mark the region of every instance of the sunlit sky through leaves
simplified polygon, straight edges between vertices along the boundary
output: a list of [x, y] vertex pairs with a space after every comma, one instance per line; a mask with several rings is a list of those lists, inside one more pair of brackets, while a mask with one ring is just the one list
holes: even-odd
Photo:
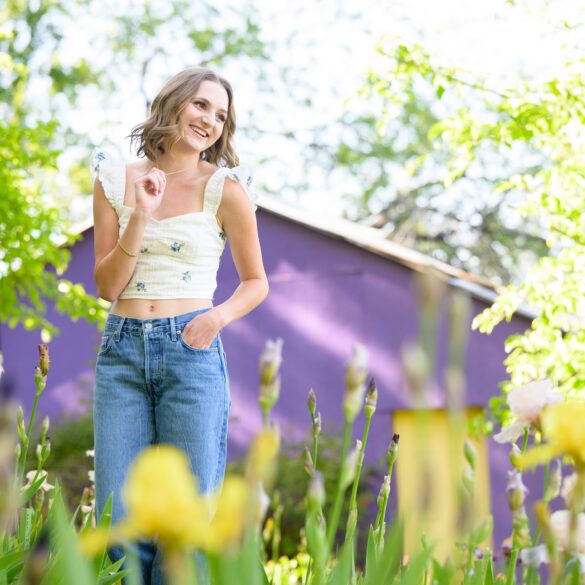
[[[264, 84], [274, 89], [274, 93], [265, 92], [251, 84], [246, 63], [229, 65], [220, 71], [235, 87], [241, 129], [253, 125], [265, 134], [261, 145], [241, 131], [236, 144], [242, 162], [254, 165], [259, 158], [278, 152], [276, 162], [255, 167], [257, 182], [277, 191], [279, 196], [318, 212], [337, 214], [341, 213], [341, 202], [334, 176], [323, 176], [318, 167], [311, 170], [308, 188], [298, 195], [287, 188], [286, 177], [306, 173], [297, 150], [303, 147], [277, 136], [281, 130], [301, 130], [323, 125], [323, 139], [337, 136], [336, 121], [342, 112], [344, 98], [353, 95], [368, 68], [375, 63], [374, 43], [382, 35], [394, 35], [408, 42], [420, 42], [430, 53], [434, 62], [462, 67], [485, 78], [486, 84], [496, 89], [523, 77], [541, 79], [555, 75], [567, 58], [580, 54], [575, 48], [579, 36], [583, 36], [583, 24], [570, 31], [564, 24], [578, 25], [585, 20], [583, 0], [519, 1], [514, 6], [503, 0], [404, 0], [389, 2], [370, 0], [348, 2], [328, 0], [318, 2], [305, 0], [293, 3], [258, 0], [257, 7], [262, 38], [278, 44], [271, 56], [273, 67], [288, 66], [293, 72], [292, 77], [309, 82], [310, 95], [303, 95], [303, 83], [289, 88], [279, 79], [266, 79]], [[78, 111], [70, 113], [80, 130], [90, 132], [97, 143], [106, 140], [115, 145], [127, 160], [133, 159], [124, 136], [144, 117], [144, 98], [136, 89], [136, 84], [121, 82], [118, 95], [107, 103], [108, 112], [95, 102], [90, 91], [85, 95]], [[157, 66], [156, 59], [146, 85], [151, 98], [171, 71]], [[94, 25], [82, 22], [70, 41], [82, 48], [84, 27]], [[303, 97], [310, 97], [313, 103], [309, 108], [296, 105]], [[231, 0], [228, 5], [236, 8], [250, 4]], [[181, 61], [179, 52], [176, 70], [189, 63]], [[228, 17], [227, 2], [218, 7]], [[93, 58], [108, 59], [102, 54]]]

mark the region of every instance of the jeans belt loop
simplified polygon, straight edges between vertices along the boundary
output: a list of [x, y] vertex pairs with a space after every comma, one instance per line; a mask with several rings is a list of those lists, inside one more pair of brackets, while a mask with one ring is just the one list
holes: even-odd
[[123, 325], [125, 321], [126, 317], [120, 317], [120, 319], [115, 331], [114, 338], [117, 343], [120, 339], [120, 335]]
[[170, 317], [169, 319], [170, 325], [171, 335], [171, 339], [174, 343], [177, 339], [177, 327], [175, 317]]

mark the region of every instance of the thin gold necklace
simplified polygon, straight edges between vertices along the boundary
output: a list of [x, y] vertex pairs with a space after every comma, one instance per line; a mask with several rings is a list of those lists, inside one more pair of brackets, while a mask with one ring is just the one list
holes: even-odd
[[[193, 168], [191, 167], [186, 167], [185, 169], [181, 169], [177, 171], [168, 172], [162, 171], [165, 175], [166, 176], [179, 173]], [[150, 169], [155, 168], [153, 167], [157, 165], [152, 165], [154, 166]]]
[[168, 172], [163, 171], [163, 172], [165, 175], [166, 176], [182, 172], [186, 170], [188, 170], [192, 167], [187, 167], [189, 168], [182, 169], [178, 171]]

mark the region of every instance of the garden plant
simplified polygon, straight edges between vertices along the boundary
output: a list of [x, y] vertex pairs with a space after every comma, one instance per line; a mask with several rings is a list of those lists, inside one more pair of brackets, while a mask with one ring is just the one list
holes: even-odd
[[[155, 538], [163, 550], [170, 585], [203, 583], [193, 552], [204, 551], [213, 583], [220, 585], [291, 584], [313, 585], [446, 584], [582, 583], [585, 564], [585, 404], [556, 390], [545, 380], [514, 389], [508, 396], [510, 415], [507, 425], [493, 438], [511, 444], [509, 483], [506, 491], [514, 526], [505, 554], [490, 549], [491, 517], [477, 518], [473, 513], [477, 453], [471, 439], [462, 440], [463, 450], [456, 448], [448, 461], [462, 519], [457, 540], [449, 544], [450, 554], [443, 559], [435, 554], [436, 543], [430, 540], [421, 526], [420, 547], [406, 551], [403, 539], [404, 518], [388, 514], [394, 464], [398, 458], [399, 436], [394, 434], [388, 448], [386, 474], [377, 498], [377, 515], [368, 532], [363, 564], [357, 561], [358, 490], [369, 430], [377, 408], [378, 390], [374, 379], [368, 380], [367, 351], [357, 343], [346, 367], [343, 400], [343, 430], [337, 482], [326, 501], [320, 445], [321, 421], [315, 393], [310, 390], [307, 403], [312, 429], [312, 442], [307, 448], [304, 466], [309, 479], [306, 497], [304, 533], [294, 558], [276, 556], [262, 568], [262, 531], [278, 525], [278, 502], [272, 502], [273, 517], [266, 519], [275, 481], [280, 440], [279, 429], [271, 420], [271, 412], [279, 397], [282, 340], [269, 341], [259, 361], [259, 400], [264, 426], [251, 443], [242, 475], [228, 474], [220, 491], [208, 497], [199, 494], [185, 454], [170, 445], [158, 445], [144, 451], [133, 464], [122, 495], [129, 515], [119, 524], [109, 525], [111, 501], [99, 520], [95, 518], [92, 487], [86, 488], [74, 513], [67, 511], [58, 481], [51, 485], [45, 467], [51, 451], [48, 419], [43, 419], [39, 441], [34, 450], [37, 466], [25, 476], [37, 404], [46, 385], [49, 363], [48, 347], [42, 344], [35, 375], [36, 397], [27, 422], [21, 407], [3, 406], [0, 423], [1, 492], [0, 507], [0, 584], [104, 584], [121, 582], [139, 585], [140, 579], [133, 543], [139, 538]], [[424, 406], [424, 392], [433, 369], [435, 349], [429, 340], [439, 321], [435, 308], [445, 296], [446, 285], [433, 274], [423, 274], [420, 280], [422, 305], [421, 341], [404, 348], [404, 371], [416, 404]], [[461, 293], [451, 294], [449, 360], [445, 378], [452, 435], [463, 439], [462, 403], [465, 333], [469, 328], [469, 299]], [[522, 469], [547, 464], [543, 496], [535, 508], [536, 530], [530, 531]], [[121, 543], [127, 552], [126, 563], [110, 563], [106, 550], [114, 543]], [[354, 421], [363, 408], [366, 423], [353, 447]], [[552, 512], [550, 502], [561, 495], [565, 508]], [[342, 516], [344, 500], [349, 500], [347, 516]], [[420, 422], [424, 424], [425, 409], [420, 408]], [[562, 456], [566, 465], [557, 463]]]

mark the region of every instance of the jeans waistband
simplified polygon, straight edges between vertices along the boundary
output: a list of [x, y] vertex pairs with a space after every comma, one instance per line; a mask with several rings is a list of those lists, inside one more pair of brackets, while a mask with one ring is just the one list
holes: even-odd
[[170, 332], [173, 338], [180, 332], [187, 323], [197, 315], [209, 311], [212, 307], [207, 307], [202, 309], [197, 310], [171, 317], [145, 319], [141, 319], [122, 316], [110, 313], [107, 319], [105, 327], [105, 333], [118, 335], [123, 331], [129, 333], [141, 333]]

